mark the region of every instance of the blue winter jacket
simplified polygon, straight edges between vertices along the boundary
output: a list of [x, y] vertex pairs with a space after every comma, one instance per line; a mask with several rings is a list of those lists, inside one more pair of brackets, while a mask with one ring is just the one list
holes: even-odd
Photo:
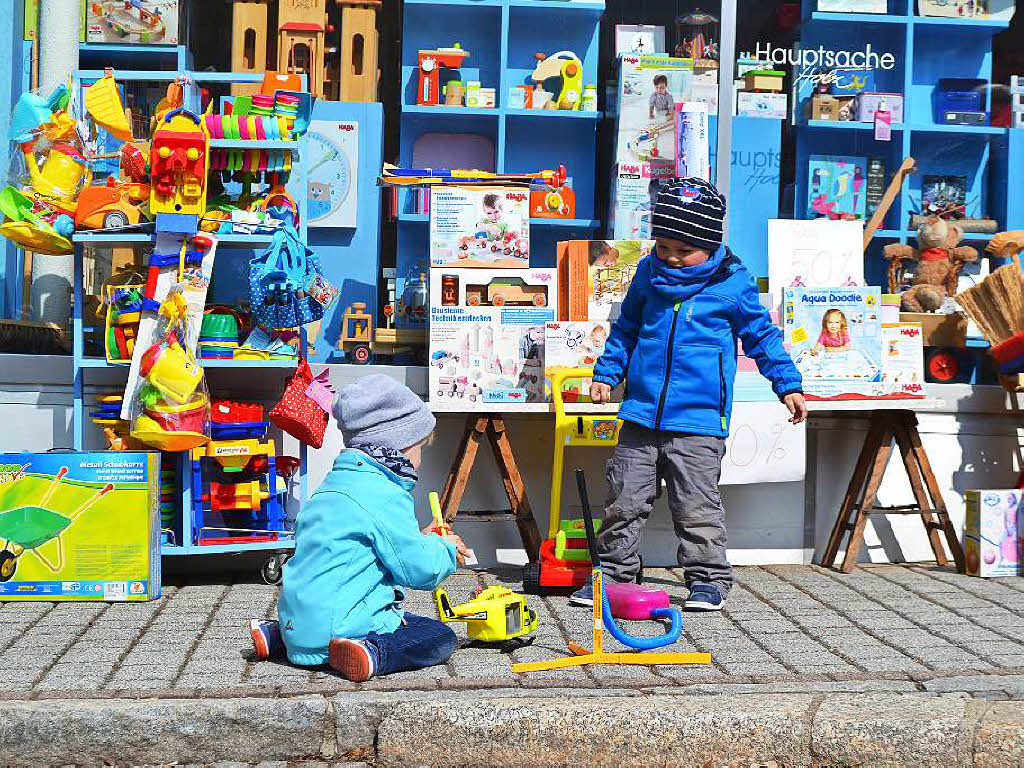
[[403, 588], [433, 589], [456, 569], [456, 548], [439, 536], [422, 534], [414, 512], [411, 481], [400, 477], [356, 449], [342, 449], [324, 481], [301, 511], [297, 521], [294, 556], [285, 564], [278, 612], [289, 661], [302, 665], [325, 664], [331, 637], [362, 638], [371, 632], [390, 633], [398, 629], [404, 612], [400, 604], [405, 596]]
[[783, 345], [781, 332], [772, 325], [768, 311], [759, 303], [757, 288], [744, 265], [723, 245], [705, 263], [691, 267], [670, 267], [653, 253], [641, 262], [622, 304], [620, 317], [613, 323], [605, 349], [595, 366], [593, 380], [616, 388], [625, 378], [625, 396], [619, 411], [619, 418], [654, 429], [726, 437], [731, 413], [733, 384], [736, 371], [736, 337], [741, 340], [745, 353], [754, 359], [761, 373], [770, 380], [778, 397], [801, 389], [802, 378]]

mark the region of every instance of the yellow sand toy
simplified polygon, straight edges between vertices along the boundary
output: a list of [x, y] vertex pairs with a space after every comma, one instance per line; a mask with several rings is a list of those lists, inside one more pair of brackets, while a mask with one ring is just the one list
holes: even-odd
[[112, 71], [108, 71], [103, 77], [85, 90], [84, 95], [84, 104], [88, 112], [99, 126], [115, 137], [127, 142], [133, 141], [133, 136], [131, 127], [123, 106], [117, 84], [114, 78]]
[[528, 606], [524, 597], [505, 587], [495, 586], [484, 589], [477, 597], [453, 608], [444, 589], [438, 587], [434, 592], [440, 620], [445, 623], [459, 621], [467, 623], [467, 634], [470, 640], [477, 643], [501, 644], [501, 650], [506, 653], [531, 643], [533, 639], [530, 635], [537, 627], [537, 616]]

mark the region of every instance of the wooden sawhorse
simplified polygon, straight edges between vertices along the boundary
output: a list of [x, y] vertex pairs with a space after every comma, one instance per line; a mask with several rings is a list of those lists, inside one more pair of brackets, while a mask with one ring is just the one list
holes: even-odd
[[463, 437], [448, 475], [440, 499], [440, 504], [445, 521], [452, 522], [457, 515], [480, 444], [486, 435], [491, 446], [523, 545], [530, 562], [535, 562], [538, 558], [541, 538], [507, 434], [503, 419], [498, 415], [481, 413], [467, 416]]
[[[868, 516], [872, 514], [920, 514], [932, 549], [939, 565], [946, 565], [948, 561], [940, 540], [939, 531], [943, 532], [959, 573], [964, 571], [964, 557], [962, 547], [951, 522], [918, 431], [916, 414], [908, 410], [876, 410], [872, 415], [869, 429], [827, 546], [822, 563], [825, 567], [833, 567], [845, 533], [849, 531], [850, 535], [841, 568], [842, 572], [849, 573], [855, 565]], [[899, 448], [915, 499], [915, 504], [890, 507], [876, 507], [877, 494], [893, 450], [893, 440]]]

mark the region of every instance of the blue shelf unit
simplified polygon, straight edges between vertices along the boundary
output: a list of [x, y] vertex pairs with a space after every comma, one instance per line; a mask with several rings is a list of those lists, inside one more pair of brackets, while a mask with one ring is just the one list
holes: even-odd
[[[594, 190], [597, 128], [602, 113], [509, 108], [509, 90], [528, 83], [536, 61], [533, 54], [571, 50], [583, 63], [585, 84], [598, 84], [598, 42], [604, 2], [537, 2], [533, 0], [406, 0], [403, 23], [401, 128], [399, 164], [458, 168], [470, 165], [497, 172], [529, 172], [565, 165], [576, 195], [576, 218], [568, 221], [535, 220], [531, 222], [531, 265], [554, 266], [556, 245], [559, 240], [592, 238], [603, 225], [595, 210]], [[442, 69], [441, 80], [481, 81], [482, 86], [495, 88], [495, 109], [417, 105], [418, 50], [450, 46], [456, 41], [471, 55], [455, 73]], [[397, 273], [401, 285], [403, 277], [427, 265], [428, 216], [414, 208], [415, 193], [401, 189], [397, 196]]]
[[[94, 330], [86, 325], [96, 321], [83, 317], [85, 248], [103, 249], [121, 246], [144, 248], [156, 242], [151, 230], [120, 232], [85, 232], [74, 235], [74, 305], [72, 318], [73, 362], [73, 447], [78, 450], [99, 447], [99, 429], [86, 433], [85, 420], [92, 403], [87, 403], [86, 376], [93, 373], [105, 383], [122, 382], [119, 372], [127, 374], [128, 366], [108, 363], [104, 358], [85, 356], [85, 334]], [[245, 551], [267, 551], [273, 553], [289, 550], [294, 544], [285, 530], [279, 540], [197, 544], [194, 537], [196, 525], [202, 525], [202, 515], [194, 512], [202, 487], [196, 487], [189, 451], [177, 455], [174, 467], [183, 489], [173, 528], [173, 539], [164, 543], [160, 552], [167, 555], [210, 554]], [[269, 235], [220, 234], [208, 304], [247, 301], [248, 261], [271, 242]], [[233, 381], [228, 388], [232, 398], [245, 400], [252, 384], [264, 386], [263, 400], [277, 395], [297, 365], [294, 361], [202, 360], [214, 398], [224, 381]], [[167, 83], [184, 74], [192, 83], [185, 89], [185, 107], [199, 112], [199, 89], [204, 84], [226, 84], [259, 80], [251, 75], [231, 73], [210, 73], [139, 70], [117, 72], [119, 82]], [[217, 142], [218, 146], [237, 145], [260, 149], [287, 149], [293, 153], [293, 168], [286, 186], [300, 205], [300, 236], [308, 242], [306, 203], [307, 180], [305, 170], [306, 140], [283, 142]], [[300, 465], [293, 489], [287, 489], [277, 477], [269, 485], [271, 490], [287, 494], [285, 506], [299, 504], [308, 496], [306, 445], [298, 444]], [[91, 71], [78, 71], [78, 81], [87, 81], [103, 74]], [[282, 435], [274, 428], [270, 435], [279, 451], [284, 449]], [[380, 114], [380, 104], [352, 105], [341, 106], [362, 108]], [[367, 130], [369, 143], [380, 137], [380, 131]], [[373, 214], [374, 206], [367, 206], [367, 215], [379, 222], [379, 213]], [[279, 525], [281, 515], [267, 512], [266, 516]], [[258, 371], [259, 380], [247, 379]], [[253, 518], [259, 520], [263, 513], [257, 511]], [[368, 247], [359, 241], [356, 247]]]
[[[917, 234], [910, 229], [910, 216], [921, 208], [921, 186], [924, 175], [965, 175], [968, 185], [967, 204], [969, 217], [997, 219], [1001, 228], [1019, 226], [1024, 208], [1024, 191], [1010, 181], [1011, 162], [1022, 163], [1022, 131], [990, 126], [941, 125], [935, 121], [934, 96], [939, 78], [976, 78], [992, 84], [992, 36], [1009, 27], [1009, 22], [918, 16], [915, 0], [889, 0], [888, 15], [813, 12], [814, 0], [802, 0], [804, 22], [800, 39], [807, 51], [821, 45], [834, 50], [862, 51], [868, 43], [876, 53], [891, 53], [896, 59], [892, 69], [875, 68], [876, 91], [904, 94], [904, 124], [892, 125], [892, 140], [884, 142], [875, 141], [872, 123], [807, 120], [805, 116], [806, 100], [810, 98], [810, 87], [806, 83], [797, 90], [794, 115], [797, 132], [795, 194], [797, 218], [807, 218], [808, 185], [807, 166], [811, 155], [841, 155], [885, 159], [886, 186], [905, 156], [915, 157], [918, 172], [910, 176], [876, 236], [865, 265], [865, 276], [869, 283], [885, 285], [885, 266], [879, 251], [888, 242], [913, 242]], [[968, 235], [965, 239], [976, 247], [989, 238], [984, 235]]]

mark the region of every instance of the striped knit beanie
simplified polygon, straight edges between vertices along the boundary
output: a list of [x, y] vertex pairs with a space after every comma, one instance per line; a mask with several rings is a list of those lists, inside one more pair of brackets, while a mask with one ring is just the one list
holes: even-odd
[[723, 237], [723, 222], [726, 211], [725, 199], [712, 184], [697, 177], [672, 180], [662, 187], [653, 211], [652, 234], [654, 238], [663, 237], [682, 241], [709, 251], [714, 251], [721, 245]]

